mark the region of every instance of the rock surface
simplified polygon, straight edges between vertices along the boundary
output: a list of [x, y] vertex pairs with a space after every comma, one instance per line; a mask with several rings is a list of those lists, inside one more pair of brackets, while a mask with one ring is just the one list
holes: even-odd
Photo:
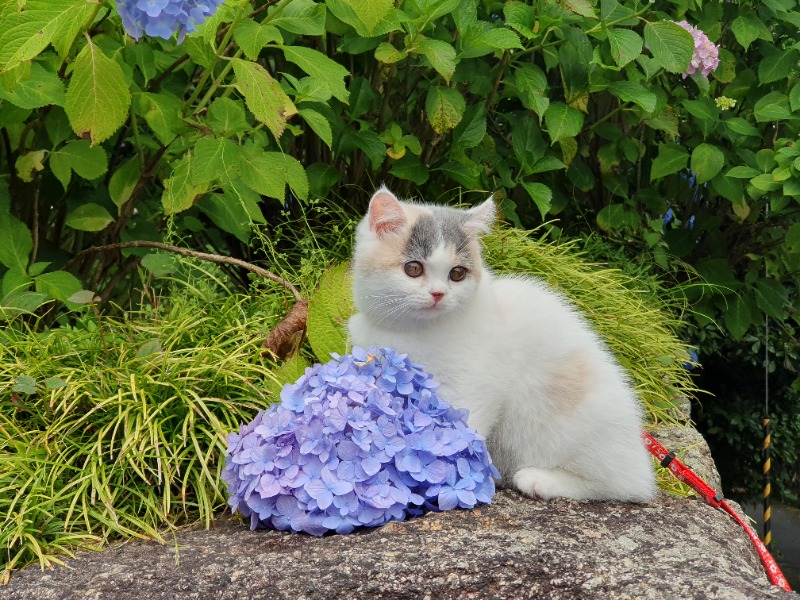
[[[328, 599], [489, 598], [716, 598], [728, 600], [792, 596], [770, 585], [757, 556], [742, 530], [726, 515], [693, 498], [683, 499], [662, 494], [652, 503], [644, 505], [559, 500], [544, 502], [531, 500], [512, 491], [501, 490], [492, 505], [469, 511], [449, 511], [346, 536], [331, 535], [321, 538], [270, 531], [252, 531], [228, 515], [220, 517], [212, 530], [186, 529], [177, 534], [175, 545], [140, 542], [125, 543], [100, 553], [82, 553], [64, 567], [44, 572], [33, 566], [13, 574], [9, 585], [0, 589], [0, 597], [9, 600], [84, 598], [111, 600], [286, 598]], [[693, 429], [668, 428], [655, 433], [671, 449], [685, 449], [680, 458], [718, 487], [718, 477], [704, 441]]]

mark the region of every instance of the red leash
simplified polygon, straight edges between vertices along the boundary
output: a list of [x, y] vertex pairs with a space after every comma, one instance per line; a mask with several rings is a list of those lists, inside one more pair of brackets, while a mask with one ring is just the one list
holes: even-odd
[[722, 495], [717, 493], [704, 481], [675, 457], [674, 453], [669, 451], [647, 432], [643, 432], [642, 436], [648, 450], [653, 454], [663, 467], [668, 468], [677, 479], [687, 484], [701, 496], [706, 503], [727, 513], [744, 529], [758, 553], [767, 575], [772, 584], [787, 591], [792, 591], [786, 579], [775, 560], [749, 524], [744, 521], [730, 506], [725, 500]]

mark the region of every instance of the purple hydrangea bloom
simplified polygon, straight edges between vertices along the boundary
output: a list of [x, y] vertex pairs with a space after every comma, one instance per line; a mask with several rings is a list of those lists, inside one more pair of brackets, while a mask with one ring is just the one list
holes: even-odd
[[149, 36], [159, 37], [170, 40], [174, 33], [178, 32], [178, 43], [182, 42], [186, 34], [195, 31], [196, 27], [203, 24], [207, 18], [215, 13], [224, 0], [117, 0], [117, 10], [121, 18], [125, 31], [131, 36], [138, 40], [143, 32]]
[[686, 20], [676, 22], [693, 36], [695, 46], [693, 55], [689, 64], [683, 75], [683, 79], [699, 70], [706, 79], [711, 72], [716, 70], [719, 64], [718, 51], [718, 47], [710, 41], [706, 34], [701, 30], [689, 24]]
[[263, 527], [321, 535], [329, 531], [348, 533], [359, 527], [371, 527], [432, 511], [474, 507], [478, 503], [490, 503], [495, 491], [494, 478], [500, 477], [489, 456], [484, 439], [466, 424], [467, 410], [454, 408], [439, 398], [434, 380], [423, 369], [392, 349], [372, 347], [367, 351], [355, 347], [352, 353], [306, 369], [305, 374], [294, 384], [284, 386], [279, 404], [259, 413], [251, 423], [241, 426], [239, 432], [229, 434], [223, 479], [227, 484], [232, 510], [250, 518], [250, 528]]

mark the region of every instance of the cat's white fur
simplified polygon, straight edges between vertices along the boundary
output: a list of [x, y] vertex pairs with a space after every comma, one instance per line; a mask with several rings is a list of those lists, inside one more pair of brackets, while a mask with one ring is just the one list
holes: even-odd
[[[425, 367], [440, 384], [440, 396], [453, 405], [469, 409], [469, 424], [488, 440], [491, 455], [505, 482], [526, 494], [545, 499], [561, 496], [577, 499], [607, 499], [647, 502], [655, 493], [653, 464], [640, 438], [641, 408], [624, 372], [597, 335], [569, 302], [535, 278], [494, 276], [483, 264], [476, 237], [490, 227], [495, 215], [492, 199], [466, 212], [450, 208], [401, 202], [383, 187], [372, 198], [369, 211], [357, 228], [353, 264], [355, 302], [359, 312], [348, 322], [353, 345], [393, 347]], [[424, 275], [414, 278], [404, 272], [405, 263], [419, 256], [409, 256], [409, 240], [416, 221], [427, 215], [428, 223], [456, 222], [468, 241], [457, 251], [445, 232], [434, 240], [423, 239], [430, 253], [422, 262]], [[467, 277], [459, 282], [449, 279], [450, 269], [467, 261], [471, 266]], [[431, 294], [443, 294], [437, 303]]]

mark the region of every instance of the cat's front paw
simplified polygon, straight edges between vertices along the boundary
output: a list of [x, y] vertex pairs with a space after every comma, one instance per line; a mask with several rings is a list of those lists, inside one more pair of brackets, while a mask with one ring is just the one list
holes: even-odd
[[534, 467], [525, 467], [516, 472], [513, 477], [514, 486], [524, 494], [538, 499], [548, 500], [558, 497], [566, 497], [583, 500], [586, 496], [586, 486], [584, 481], [578, 477], [560, 470]]

